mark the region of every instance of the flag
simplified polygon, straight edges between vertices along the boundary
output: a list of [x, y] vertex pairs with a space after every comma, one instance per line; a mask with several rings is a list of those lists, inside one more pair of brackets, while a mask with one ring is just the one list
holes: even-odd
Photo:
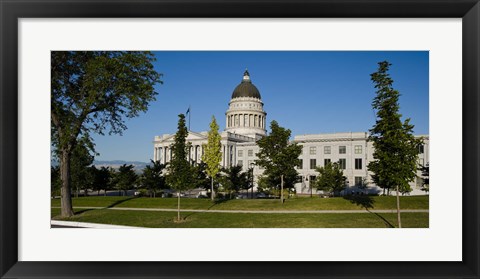
[[190, 106], [187, 110], [186, 114], [187, 116], [190, 112]]

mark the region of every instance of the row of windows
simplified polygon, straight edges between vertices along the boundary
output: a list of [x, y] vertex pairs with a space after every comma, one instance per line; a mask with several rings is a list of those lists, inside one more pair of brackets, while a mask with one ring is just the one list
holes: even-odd
[[[362, 145], [356, 145], [355, 144], [354, 149], [355, 154], [362, 154]], [[317, 150], [316, 146], [311, 146], [309, 150], [309, 154], [311, 155], [315, 155], [317, 154]], [[346, 154], [346, 146], [339, 146], [338, 153], [341, 154]], [[331, 146], [324, 146], [324, 154], [331, 154]]]
[[[252, 167], [253, 163], [254, 165], [254, 160], [248, 160], [248, 165], [246, 166], [251, 167]], [[237, 166], [243, 166], [243, 160], [238, 160], [237, 162]]]
[[[357, 170], [361, 170], [363, 167], [362, 159], [360, 158], [356, 158], [355, 161], [355, 169]], [[347, 159], [343, 158], [338, 161], [340, 169], [346, 169], [346, 160]], [[317, 160], [315, 159], [310, 159], [310, 169], [315, 169], [317, 166]], [[330, 163], [331, 163], [331, 159], [324, 159], [324, 166], [325, 166]], [[300, 159], [299, 169], [303, 169], [303, 159]]]
[[[362, 186], [364, 182], [364, 177], [360, 177], [356, 176], [355, 178], [354, 176], [354, 186]], [[309, 181], [310, 179], [310, 183], [314, 183], [315, 179], [316, 181], [316, 176], [309, 176], [308, 179]], [[303, 179], [302, 177], [298, 177], [298, 181], [301, 181]]]
[[[243, 157], [243, 150], [238, 150], [238, 157]], [[248, 156], [251, 157], [253, 156], [253, 150], [248, 150], [247, 153], [248, 151]]]

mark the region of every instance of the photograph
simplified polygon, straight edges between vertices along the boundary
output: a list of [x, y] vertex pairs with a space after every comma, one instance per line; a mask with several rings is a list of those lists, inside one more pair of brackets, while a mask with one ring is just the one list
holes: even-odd
[[[88, 0], [20, 1], [0, 0], [0, 67], [0, 138], [0, 200], [0, 278], [453, 278], [479, 278], [479, 134], [480, 0], [344, 1], [317, 0], [307, 1], [204, 1], [132, 0], [92, 2]], [[431, 165], [434, 188], [429, 188]]]
[[51, 147], [51, 219], [50, 228], [91, 228], [106, 229], [129, 228], [372, 228], [382, 229], [429, 228], [429, 166], [430, 162], [429, 117], [429, 51], [154, 51], [69, 51], [51, 50]]

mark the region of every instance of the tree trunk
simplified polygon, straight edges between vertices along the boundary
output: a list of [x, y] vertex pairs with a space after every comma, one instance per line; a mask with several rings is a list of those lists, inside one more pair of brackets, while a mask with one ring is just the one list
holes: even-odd
[[213, 183], [214, 185], [213, 177], [212, 175], [211, 180], [211, 200], [214, 201], [214, 188]]
[[401, 219], [400, 206], [399, 191], [399, 187], [397, 184], [396, 188], [397, 204], [397, 214], [398, 224], [398, 228], [399, 228], [403, 227], [401, 225]]
[[283, 179], [283, 175], [281, 175], [281, 201], [282, 205], [284, 201], [283, 190], [284, 183]]
[[74, 215], [72, 204], [71, 196], [71, 192], [70, 165], [70, 153], [67, 151], [62, 151], [60, 162], [60, 168], [62, 184], [61, 191], [61, 217], [70, 217]]
[[177, 221], [180, 221], [180, 192], [177, 192]]

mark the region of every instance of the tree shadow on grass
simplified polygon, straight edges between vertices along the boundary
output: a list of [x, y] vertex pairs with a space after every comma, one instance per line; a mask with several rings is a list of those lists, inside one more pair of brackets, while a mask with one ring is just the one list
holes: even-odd
[[382, 220], [384, 223], [386, 227], [390, 228], [394, 228], [396, 227], [392, 224], [382, 216], [375, 212], [371, 212], [371, 211], [367, 209], [368, 212], [372, 213]]
[[346, 196], [343, 196], [343, 198], [351, 202], [352, 203], [362, 207], [366, 209], [367, 210], [374, 207], [373, 206], [375, 201], [369, 196], [365, 195], [360, 195], [352, 196], [354, 195], [350, 195]]
[[74, 215], [78, 215], [82, 214], [86, 212], [96, 210], [93, 208], [87, 208], [89, 209], [85, 209], [79, 210], [74, 212]]
[[356, 196], [350, 195], [348, 196], [344, 196], [343, 198], [350, 201], [352, 203], [362, 207], [368, 211], [370, 213], [375, 215], [380, 219], [382, 220], [386, 227], [390, 228], [394, 228], [394, 226], [387, 220], [382, 216], [375, 212], [370, 211], [369, 209], [373, 209], [374, 203], [375, 202], [370, 196], [364, 195], [358, 195]]
[[121, 200], [119, 200], [111, 204], [104, 208], [108, 208], [106, 209], [114, 207], [120, 204], [125, 202], [136, 198], [137, 197], [131, 197]]
[[[231, 199], [215, 199], [212, 205], [211, 205], [204, 211], [207, 211], [218, 205], [226, 202], [230, 200]], [[200, 212], [191, 212], [191, 213], [185, 216], [184, 218], [185, 220], [191, 216], [198, 213], [202, 213]]]

